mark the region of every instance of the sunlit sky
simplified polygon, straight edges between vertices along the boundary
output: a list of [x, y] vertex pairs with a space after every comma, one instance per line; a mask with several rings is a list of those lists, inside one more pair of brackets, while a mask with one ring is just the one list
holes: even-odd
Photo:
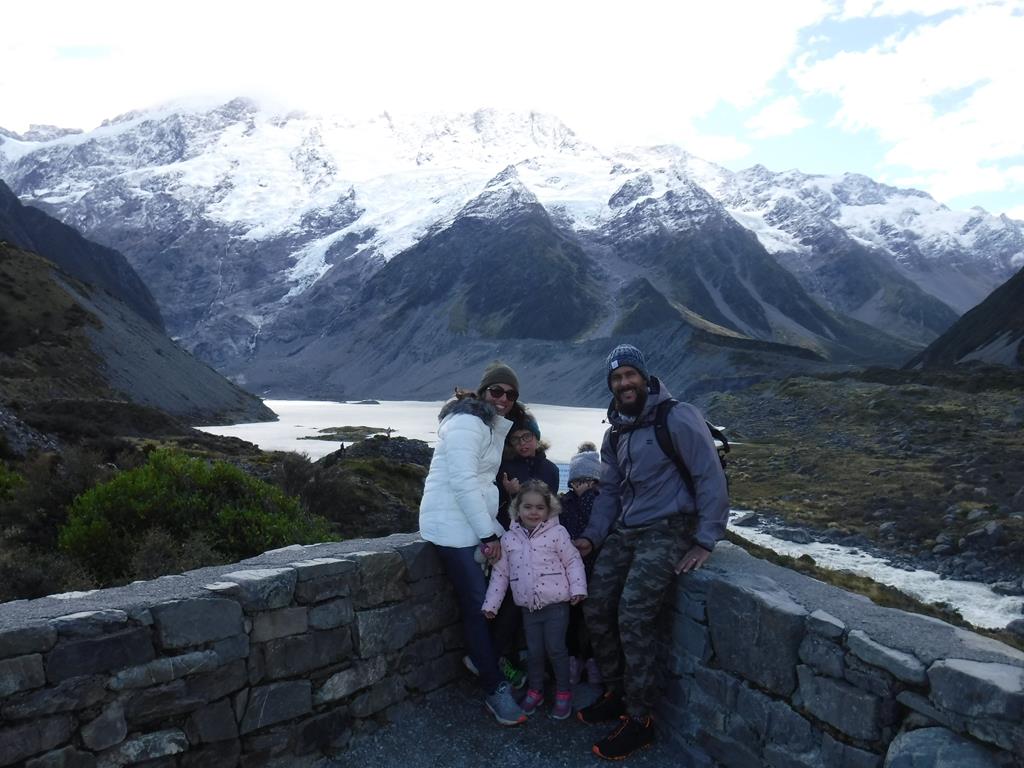
[[794, 168], [817, 173], [859, 172], [890, 184], [920, 188], [956, 209], [977, 205], [1024, 220], [1024, 0], [715, 0], [664, 2], [585, 0], [518, 0], [514, 3], [456, 0], [351, 2], [188, 0], [166, 3], [50, 0], [44, 3], [4, 3], [0, 52], [0, 126], [21, 133], [34, 123], [89, 129], [118, 114], [182, 98], [250, 96], [285, 107], [357, 117], [387, 109], [395, 113], [487, 108], [540, 110], [558, 116], [583, 139], [601, 146], [673, 142], [701, 157], [737, 169], [760, 163], [776, 171]]

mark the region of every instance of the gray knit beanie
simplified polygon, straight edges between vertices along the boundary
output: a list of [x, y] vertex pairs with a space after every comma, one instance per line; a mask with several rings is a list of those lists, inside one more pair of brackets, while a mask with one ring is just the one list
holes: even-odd
[[499, 361], [495, 361], [487, 366], [484, 372], [480, 385], [478, 389], [482, 390], [494, 384], [503, 384], [512, 387], [518, 391], [519, 387], [519, 383], [516, 374], [512, 368], [506, 364]]
[[645, 381], [649, 380], [645, 355], [636, 347], [629, 344], [622, 344], [617, 346], [611, 351], [606, 359], [606, 369], [609, 387], [611, 373], [616, 369], [623, 366], [629, 366], [634, 368], [638, 371]]
[[578, 479], [601, 479], [601, 464], [600, 457], [593, 443], [584, 443], [579, 446], [579, 452], [570, 459], [568, 482]]

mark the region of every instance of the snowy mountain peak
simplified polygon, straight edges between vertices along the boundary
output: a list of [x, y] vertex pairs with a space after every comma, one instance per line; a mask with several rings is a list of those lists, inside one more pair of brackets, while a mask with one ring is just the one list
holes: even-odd
[[488, 219], [502, 218], [527, 208], [540, 205], [538, 199], [522, 182], [515, 166], [510, 165], [493, 177], [487, 184], [482, 192], [468, 203], [459, 211], [457, 218], [470, 217]]

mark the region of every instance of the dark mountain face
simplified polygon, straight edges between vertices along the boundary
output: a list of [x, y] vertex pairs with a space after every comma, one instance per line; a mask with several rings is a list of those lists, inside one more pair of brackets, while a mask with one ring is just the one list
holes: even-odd
[[155, 408], [196, 423], [270, 419], [274, 416], [259, 400], [234, 385], [175, 345], [162, 331], [105, 290], [84, 284], [45, 258], [5, 243], [0, 244], [0, 402], [18, 404], [19, 409], [45, 411], [51, 415], [64, 404], [72, 403], [60, 417], [84, 420], [102, 403], [118, 402]]
[[0, 240], [5, 240], [15, 246], [44, 256], [60, 266], [67, 273], [85, 282], [107, 290], [156, 327], [163, 330], [163, 322], [155, 301], [143, 282], [120, 253], [87, 240], [72, 228], [54, 219], [42, 211], [29, 206], [24, 206], [8, 187], [0, 180]]
[[1024, 269], [1022, 269], [977, 306], [969, 311], [927, 348], [908, 362], [906, 368], [937, 368], [972, 362], [1000, 364], [1016, 368], [1024, 368]]

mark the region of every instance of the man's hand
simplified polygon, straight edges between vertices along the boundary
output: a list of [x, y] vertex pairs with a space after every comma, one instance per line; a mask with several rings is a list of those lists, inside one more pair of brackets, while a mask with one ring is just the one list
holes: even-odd
[[578, 538], [573, 540], [573, 544], [584, 558], [590, 555], [593, 550], [593, 544], [589, 539], [583, 538]]
[[699, 569], [703, 565], [710, 555], [710, 551], [698, 545], [693, 545], [684, 555], [680, 561], [675, 565], [675, 573], [688, 573]]

